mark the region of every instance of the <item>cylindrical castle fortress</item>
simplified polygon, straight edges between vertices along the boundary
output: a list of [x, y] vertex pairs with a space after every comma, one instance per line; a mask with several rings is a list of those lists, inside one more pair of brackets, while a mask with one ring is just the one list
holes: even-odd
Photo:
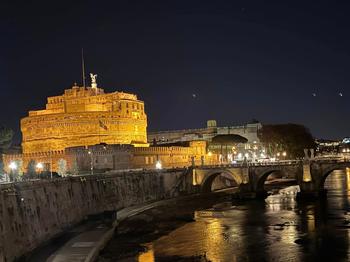
[[60, 96], [49, 97], [46, 106], [45, 110], [29, 111], [29, 116], [21, 119], [22, 143], [23, 154], [59, 151], [68, 147], [93, 145], [101, 143], [114, 144], [132, 144], [135, 146], [147, 146], [147, 117], [144, 110], [144, 102], [137, 99], [137, 95], [120, 92], [104, 93], [104, 90], [100, 88], [88, 88], [73, 86], [71, 89], [65, 90], [64, 94]]

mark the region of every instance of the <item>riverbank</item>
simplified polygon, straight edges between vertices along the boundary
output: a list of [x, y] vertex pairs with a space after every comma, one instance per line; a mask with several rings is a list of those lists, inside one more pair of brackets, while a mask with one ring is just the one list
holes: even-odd
[[[100, 217], [91, 218], [77, 227], [75, 227], [56, 238], [52, 239], [49, 243], [39, 248], [22, 259], [22, 261], [30, 262], [47, 261], [54, 262], [77, 261], [95, 261], [100, 251], [104, 248], [114, 235], [116, 226], [120, 227], [120, 223], [134, 216], [136, 216], [148, 210], [163, 206], [177, 206], [180, 201], [186, 203], [188, 200], [197, 201], [203, 197], [202, 195], [191, 195], [149, 203], [125, 208], [117, 212], [117, 220], [112, 224], [110, 219], [103, 219]], [[208, 195], [204, 198], [215, 198], [220, 195], [226, 195], [226, 193], [220, 192], [215, 192]]]
[[[212, 208], [215, 204], [230, 200], [230, 195], [223, 191], [212, 193], [213, 194], [197, 196], [190, 198], [173, 200], [171, 205], [163, 205], [159, 208], [155, 208], [147, 210], [137, 215], [130, 217], [119, 224], [116, 230], [115, 235], [100, 254], [97, 260], [99, 262], [122, 261], [134, 261], [138, 259], [140, 261], [147, 261], [148, 251], [147, 245], [140, 244], [151, 242], [165, 234], [167, 234], [183, 225], [194, 221], [194, 212], [199, 208]], [[163, 257], [160, 261], [207, 261], [204, 253], [189, 258], [173, 257]]]

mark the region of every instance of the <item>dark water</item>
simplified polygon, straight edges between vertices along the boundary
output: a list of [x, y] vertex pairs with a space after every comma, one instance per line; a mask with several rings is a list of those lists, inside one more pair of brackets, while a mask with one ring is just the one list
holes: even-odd
[[[216, 205], [207, 201], [202, 201], [203, 207], [193, 206], [194, 212], [188, 212], [194, 216], [194, 220], [182, 217], [175, 218], [168, 213], [177, 211], [173, 209], [161, 210], [155, 210], [151, 213], [145, 214], [140, 218], [135, 218], [134, 225], [131, 220], [124, 226], [131, 231], [120, 232], [101, 255], [99, 261], [230, 261], [350, 261], [350, 170], [346, 171], [336, 171], [327, 178], [326, 185], [328, 192], [327, 200], [305, 203], [296, 203], [293, 192], [296, 188], [291, 187], [284, 191], [283, 194], [271, 196], [264, 201], [249, 201], [233, 203], [233, 207], [226, 203]], [[159, 220], [154, 220], [154, 216], [164, 216], [169, 216]], [[185, 213], [184, 209], [179, 208], [179, 213]]]

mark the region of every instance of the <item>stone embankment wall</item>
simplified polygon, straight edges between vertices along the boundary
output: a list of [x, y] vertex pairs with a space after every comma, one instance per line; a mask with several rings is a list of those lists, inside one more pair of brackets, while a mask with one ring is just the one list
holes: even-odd
[[88, 215], [100, 213], [107, 210], [117, 210], [133, 205], [175, 197], [181, 194], [189, 194], [194, 193], [196, 189], [192, 186], [191, 176], [186, 175], [189, 170], [180, 169], [176, 170], [115, 173], [115, 174], [72, 177], [54, 180], [46, 180], [0, 185], [0, 261], [12, 261], [36, 248], [58, 234], [80, 222]]

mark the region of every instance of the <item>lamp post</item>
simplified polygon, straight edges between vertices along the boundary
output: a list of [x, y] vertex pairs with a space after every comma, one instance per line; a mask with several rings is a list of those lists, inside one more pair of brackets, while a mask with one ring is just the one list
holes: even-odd
[[282, 154], [283, 158], [286, 159], [287, 154], [285, 150]]
[[159, 170], [162, 169], [162, 165], [160, 161], [158, 160], [156, 163], [155, 167], [157, 167], [155, 168]]
[[17, 164], [13, 161], [9, 164], [10, 171], [11, 169], [10, 174], [10, 181], [13, 181], [14, 179], [14, 172], [17, 168]]
[[90, 149], [88, 152], [88, 153], [90, 156], [90, 163], [91, 175], [93, 175], [94, 169], [93, 157], [93, 153]]
[[38, 173], [38, 177], [39, 175], [42, 171], [44, 167], [43, 163], [39, 162], [39, 164], [38, 162], [36, 166]]

